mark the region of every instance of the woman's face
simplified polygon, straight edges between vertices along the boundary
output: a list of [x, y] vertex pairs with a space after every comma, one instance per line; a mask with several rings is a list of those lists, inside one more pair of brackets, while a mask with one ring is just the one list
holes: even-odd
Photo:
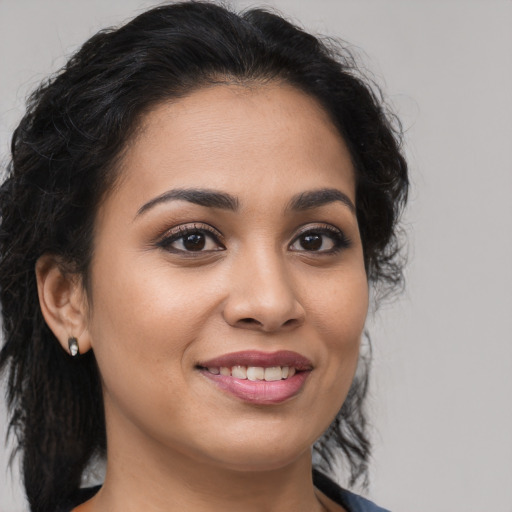
[[282, 467], [304, 453], [329, 425], [345, 399], [355, 371], [368, 300], [363, 253], [354, 207], [355, 187], [354, 170], [345, 143], [316, 101], [288, 85], [247, 86], [218, 86], [202, 89], [179, 101], [158, 106], [145, 117], [135, 140], [129, 145], [120, 166], [121, 180], [100, 207], [96, 224], [87, 328], [80, 340], [90, 340], [103, 380], [109, 449], [143, 447], [144, 453], [185, 457], [226, 468], [245, 470]]

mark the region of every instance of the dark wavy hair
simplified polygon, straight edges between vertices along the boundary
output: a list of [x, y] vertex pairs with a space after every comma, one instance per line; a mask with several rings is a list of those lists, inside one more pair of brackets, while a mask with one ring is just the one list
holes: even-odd
[[[192, 1], [162, 6], [147, 11], [120, 28], [101, 31], [86, 42], [61, 71], [40, 86], [28, 99], [27, 112], [12, 136], [12, 155], [0, 193], [0, 293], [5, 341], [0, 354], [0, 369], [7, 374], [7, 396], [10, 413], [10, 432], [15, 433], [21, 454], [24, 483], [32, 512], [52, 511], [78, 489], [84, 469], [95, 455], [105, 453], [106, 437], [100, 378], [92, 350], [76, 361], [68, 356], [45, 323], [39, 306], [34, 267], [38, 258], [46, 252], [59, 256], [67, 271], [79, 273], [87, 284], [95, 216], [100, 199], [115, 185], [120, 155], [137, 129], [142, 116], [158, 103], [182, 97], [210, 84], [285, 82], [315, 98], [325, 109], [349, 148], [356, 172], [356, 208], [369, 284], [388, 292], [402, 283], [402, 264], [397, 225], [408, 191], [407, 166], [401, 151], [401, 131], [398, 123], [387, 111], [378, 89], [360, 73], [353, 57], [343, 45], [312, 36], [273, 13], [257, 8], [238, 14], [216, 4]], [[364, 363], [359, 370], [341, 411], [315, 448], [328, 468], [338, 447], [350, 469], [351, 484], [366, 477], [370, 448], [363, 402], [367, 390], [368, 372]]]

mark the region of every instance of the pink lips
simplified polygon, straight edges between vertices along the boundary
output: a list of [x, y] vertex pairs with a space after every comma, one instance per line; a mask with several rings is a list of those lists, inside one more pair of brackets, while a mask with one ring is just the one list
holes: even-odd
[[242, 351], [223, 355], [204, 362], [199, 363], [199, 366], [207, 368], [210, 367], [231, 367], [236, 365], [269, 367], [274, 366], [287, 366], [294, 367], [298, 370], [312, 370], [312, 363], [307, 358], [293, 351], [279, 351], [271, 353], [267, 353], [258, 351]]
[[[281, 351], [270, 353], [255, 351], [244, 351], [224, 355], [198, 364], [202, 375], [225, 392], [243, 401], [254, 404], [276, 404], [286, 401], [299, 393], [313, 368], [311, 361], [295, 352], [289, 351]], [[297, 373], [291, 377], [276, 381], [254, 381], [210, 373], [207, 368], [234, 367], [232, 366], [261, 367], [266, 368], [276, 366], [296, 368]]]

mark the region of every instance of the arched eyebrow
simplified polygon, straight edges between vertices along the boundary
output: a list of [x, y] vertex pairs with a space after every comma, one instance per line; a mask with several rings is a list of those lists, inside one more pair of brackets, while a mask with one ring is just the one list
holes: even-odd
[[[227, 193], [208, 189], [172, 189], [152, 199], [139, 208], [136, 218], [143, 214], [152, 208], [159, 204], [171, 201], [178, 200], [190, 202], [205, 207], [216, 208], [233, 211], [239, 211], [239, 202], [238, 198]], [[339, 190], [332, 188], [324, 188], [300, 193], [292, 197], [286, 208], [287, 211], [302, 211], [320, 207], [337, 201], [343, 203], [355, 214], [355, 206], [348, 196]]]
[[350, 209], [353, 214], [357, 211], [354, 204], [346, 194], [337, 189], [331, 188], [324, 188], [305, 192], [298, 194], [291, 199], [287, 207], [287, 210], [298, 211], [302, 211], [320, 207], [337, 201], [342, 203]]
[[234, 211], [239, 210], [239, 203], [237, 198], [227, 193], [206, 189], [174, 189], [166, 192], [149, 201], [139, 208], [136, 217], [141, 215], [157, 205], [163, 203], [175, 200], [187, 201], [198, 205], [213, 208], [217, 208]]

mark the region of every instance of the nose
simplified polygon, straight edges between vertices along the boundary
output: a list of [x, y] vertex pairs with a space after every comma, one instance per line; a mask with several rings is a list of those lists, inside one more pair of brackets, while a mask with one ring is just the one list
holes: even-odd
[[305, 317], [305, 311], [298, 296], [297, 285], [289, 274], [284, 261], [274, 250], [267, 250], [257, 254], [241, 256], [236, 263], [230, 278], [229, 293], [224, 306], [223, 315], [227, 323], [234, 327], [265, 332], [274, 332], [282, 330], [291, 330], [303, 324]]

